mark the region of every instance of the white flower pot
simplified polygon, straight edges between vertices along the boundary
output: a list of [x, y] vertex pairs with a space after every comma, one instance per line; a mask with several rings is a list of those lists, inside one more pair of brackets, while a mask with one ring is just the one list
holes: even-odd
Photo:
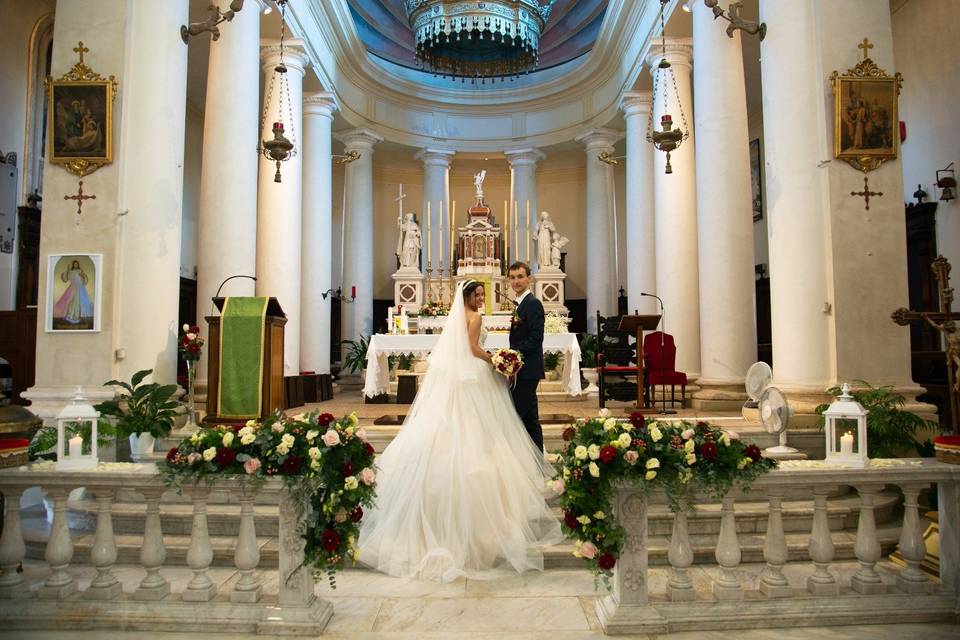
[[155, 439], [150, 433], [141, 433], [139, 434], [131, 434], [129, 438], [131, 459], [135, 462], [140, 462], [144, 456], [153, 452], [154, 449]]
[[599, 394], [599, 389], [596, 384], [598, 380], [598, 373], [596, 368], [585, 368], [581, 369], [584, 379], [587, 381], [588, 385], [583, 391], [583, 393], [591, 397], [597, 397]]

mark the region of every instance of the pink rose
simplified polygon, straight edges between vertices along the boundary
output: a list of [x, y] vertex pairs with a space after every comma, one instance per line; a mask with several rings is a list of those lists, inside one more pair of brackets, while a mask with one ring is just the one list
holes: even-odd
[[330, 429], [324, 434], [322, 438], [323, 442], [329, 447], [335, 446], [341, 443], [339, 434], [334, 430]]
[[561, 479], [555, 479], [551, 484], [553, 491], [558, 495], [563, 494], [565, 490], [565, 482]]
[[737, 432], [730, 430], [726, 432], [730, 440], [739, 440], [740, 438], [739, 434]]
[[684, 440], [688, 440], [693, 437], [695, 433], [693, 429], [687, 429], [683, 431], [681, 435]]
[[247, 474], [250, 475], [254, 474], [261, 466], [261, 462], [257, 458], [252, 458], [247, 460], [244, 464], [244, 469]]
[[354, 435], [364, 441], [366, 441], [366, 434], [365, 429], [361, 428], [356, 431]]
[[582, 544], [579, 550], [581, 555], [585, 558], [591, 559], [594, 558], [598, 550], [595, 545], [591, 542], [587, 541]]
[[198, 461], [202, 459], [202, 454], [195, 452], [191, 452], [193, 453], [188, 454], [187, 459], [188, 464], [193, 464]]
[[284, 431], [284, 427], [282, 423], [278, 422], [277, 422], [273, 424], [271, 428], [274, 432], [278, 433], [282, 433]]
[[639, 460], [639, 455], [637, 451], [630, 450], [624, 454], [624, 458], [627, 463], [633, 465]]
[[375, 480], [375, 473], [373, 469], [366, 467], [359, 472], [359, 478], [365, 485], [370, 486], [374, 484]]

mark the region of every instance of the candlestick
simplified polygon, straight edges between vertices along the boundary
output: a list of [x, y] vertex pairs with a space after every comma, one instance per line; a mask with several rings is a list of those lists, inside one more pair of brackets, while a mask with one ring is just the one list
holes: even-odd
[[438, 276], [440, 276], [442, 281], [442, 274], [444, 259], [443, 242], [444, 238], [443, 227], [443, 219], [444, 215], [443, 200], [438, 201], [438, 262], [437, 260], [438, 268]]
[[79, 434], [69, 439], [69, 457], [72, 458], [81, 456], [82, 452], [82, 447], [83, 439]]
[[387, 333], [394, 334], [394, 310], [392, 306], [388, 308]]
[[526, 202], [526, 219], [524, 232], [526, 240], [525, 243], [525, 261], [530, 265], [530, 242], [531, 242], [530, 225], [531, 219], [530, 202], [528, 199]]
[[519, 241], [519, 230], [518, 226], [519, 206], [518, 201], [514, 199], [514, 207], [512, 225], [512, 229], [514, 237], [513, 240], [513, 257], [515, 262], [520, 260], [519, 249], [520, 246]]
[[853, 456], [853, 442], [854, 438], [849, 431], [840, 438], [840, 454], [843, 456]]
[[509, 214], [508, 203], [505, 199], [504, 204], [504, 225], [503, 229], [504, 245], [502, 248], [502, 261], [505, 268], [509, 266]]
[[451, 209], [449, 207], [450, 227], [450, 275], [451, 281], [458, 267], [456, 256], [455, 258], [455, 245], [457, 232], [456, 221], [456, 201], [453, 200]]
[[427, 253], [427, 258], [428, 264], [431, 260], [432, 255], [431, 248], [432, 243], [431, 222], [431, 215], [430, 202], [428, 201], [426, 205], [426, 219]]

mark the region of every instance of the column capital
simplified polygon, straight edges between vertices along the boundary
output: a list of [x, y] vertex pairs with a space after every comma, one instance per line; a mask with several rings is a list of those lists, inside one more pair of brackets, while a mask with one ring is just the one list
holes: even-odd
[[667, 61], [674, 66], [685, 67], [689, 72], [692, 68], [693, 58], [693, 43], [692, 38], [667, 38], [665, 45], [665, 57], [659, 42], [651, 41], [644, 58], [652, 76], [656, 72], [657, 66], [662, 58], [666, 57]]
[[648, 116], [652, 108], [653, 97], [651, 91], [626, 91], [622, 96], [618, 106], [620, 110], [624, 112], [624, 117], [628, 120], [637, 116]]
[[535, 167], [537, 163], [545, 159], [546, 155], [538, 149], [530, 147], [517, 149], [505, 150], [504, 154], [512, 168], [518, 166], [527, 165], [531, 165]]
[[337, 133], [334, 138], [344, 143], [346, 152], [354, 150], [362, 152], [373, 152], [373, 145], [383, 142], [384, 138], [369, 129], [363, 128], [358, 128]]
[[[305, 50], [303, 41], [299, 39], [293, 39], [288, 42], [285, 41], [283, 51], [283, 60], [288, 69], [295, 70], [303, 74], [309, 63], [309, 58]], [[264, 74], [272, 73], [273, 69], [280, 61], [280, 51], [279, 40], [260, 40], [260, 55], [262, 67]]]
[[614, 144], [619, 140], [624, 137], [624, 132], [606, 128], [595, 128], [577, 136], [575, 140], [584, 144], [588, 154], [604, 151], [612, 152]]
[[445, 169], [449, 167], [456, 152], [452, 150], [428, 147], [420, 150], [415, 155], [415, 159], [421, 161], [425, 167], [434, 166], [438, 166]]
[[303, 96], [303, 112], [304, 116], [309, 116], [313, 115], [324, 116], [332, 119], [335, 111], [339, 110], [339, 102], [336, 97], [332, 92], [315, 92], [306, 94]]

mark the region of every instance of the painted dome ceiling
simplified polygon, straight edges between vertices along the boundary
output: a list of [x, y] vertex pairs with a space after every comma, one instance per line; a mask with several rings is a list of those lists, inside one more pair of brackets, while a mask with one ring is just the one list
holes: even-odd
[[[540, 42], [540, 69], [552, 67], [572, 60], [590, 51], [599, 33], [607, 5], [607, 0], [556, 0]], [[369, 53], [375, 56], [406, 67], [415, 68], [415, 40], [404, 10], [404, 0], [347, 0], [359, 35]]]

